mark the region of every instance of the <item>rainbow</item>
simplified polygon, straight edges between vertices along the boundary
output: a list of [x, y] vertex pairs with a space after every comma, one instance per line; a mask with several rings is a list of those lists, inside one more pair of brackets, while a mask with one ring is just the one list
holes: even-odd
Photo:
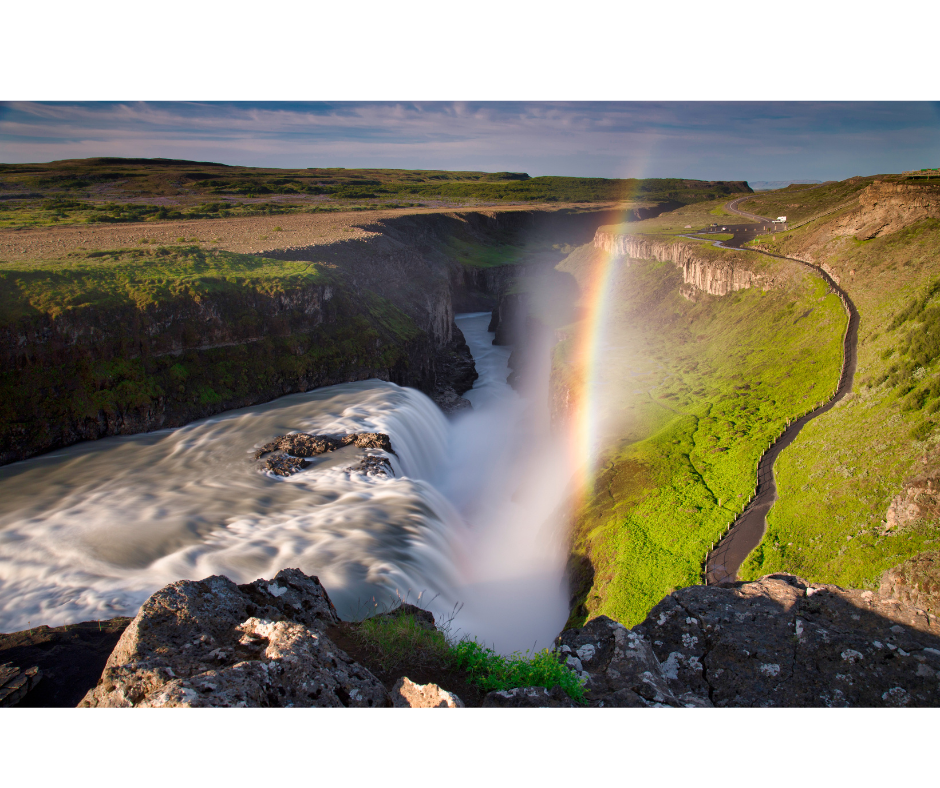
[[[585, 316], [576, 333], [573, 360], [573, 385], [574, 413], [570, 423], [569, 445], [572, 453], [576, 495], [576, 505], [579, 509], [592, 488], [600, 447], [600, 395], [599, 372], [603, 349], [607, 340], [613, 294], [613, 281], [620, 268], [621, 256], [614, 252], [605, 252], [595, 255], [591, 268], [582, 282], [582, 306]], [[627, 218], [624, 205], [623, 221]]]

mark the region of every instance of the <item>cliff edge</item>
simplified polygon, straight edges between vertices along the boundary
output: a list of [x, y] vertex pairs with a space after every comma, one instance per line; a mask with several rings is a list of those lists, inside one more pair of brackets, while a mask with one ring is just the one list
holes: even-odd
[[[775, 574], [753, 582], [721, 587], [694, 586], [677, 591], [663, 599], [643, 622], [631, 630], [604, 616], [562, 633], [555, 642], [555, 654], [583, 679], [589, 707], [761, 707], [940, 706], [940, 618], [898, 597], [807, 582], [793, 575]], [[316, 578], [288, 568], [273, 578], [239, 586], [220, 576], [171, 584], [150, 597], [119, 639], [96, 686], [88, 691], [80, 706], [165, 706], [210, 707], [244, 706], [371, 707], [394, 705], [392, 695], [367, 666], [357, 663], [328, 636], [338, 617], [326, 591]], [[571, 700], [545, 688], [519, 688], [486, 694], [482, 706], [571, 706]]]

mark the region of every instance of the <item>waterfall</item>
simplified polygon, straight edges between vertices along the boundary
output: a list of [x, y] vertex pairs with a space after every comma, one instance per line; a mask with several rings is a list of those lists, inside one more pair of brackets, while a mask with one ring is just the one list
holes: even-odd
[[[449, 422], [429, 398], [417, 391], [375, 380], [331, 386], [226, 413], [176, 429], [84, 443], [0, 469], [0, 631], [133, 614], [150, 594], [170, 582], [222, 574], [239, 583], [273, 575], [289, 566], [320, 577], [343, 618], [361, 617], [401, 596], [428, 605], [439, 619], [462, 604], [452, 631], [473, 636], [505, 653], [549, 644], [568, 616], [563, 575], [564, 553], [556, 519], [564, 484], [564, 452], [532, 424], [533, 406], [505, 385], [507, 349], [493, 347], [485, 330], [489, 314], [458, 317], [482, 373], [469, 397], [475, 409]], [[396, 455], [390, 457], [395, 477], [370, 476], [348, 470], [365, 451], [352, 446], [318, 457], [308, 469], [285, 479], [262, 472], [251, 456], [258, 446], [287, 431], [333, 434], [368, 431], [388, 433]]]

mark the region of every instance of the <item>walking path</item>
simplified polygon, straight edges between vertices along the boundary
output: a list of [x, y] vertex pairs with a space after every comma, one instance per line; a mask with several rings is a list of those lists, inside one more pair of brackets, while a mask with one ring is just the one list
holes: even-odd
[[[739, 568], [750, 552], [760, 543], [766, 531], [766, 515], [778, 497], [773, 468], [774, 464], [782, 451], [791, 444], [806, 423], [831, 409], [851, 391], [857, 363], [857, 347], [859, 315], [854, 305], [847, 295], [820, 266], [801, 260], [758, 250], [753, 250], [769, 256], [793, 261], [810, 268], [827, 282], [829, 289], [840, 296], [848, 318], [844, 341], [843, 365], [837, 389], [831, 398], [789, 424], [780, 436], [771, 444], [760, 458], [757, 468], [757, 482], [754, 494], [741, 514], [731, 525], [725, 535], [706, 556], [704, 564], [704, 577], [706, 585], [735, 581]], [[731, 212], [761, 221], [766, 218], [736, 210], [735, 205], [743, 198], [727, 203], [726, 208]], [[718, 241], [715, 245], [731, 248], [743, 248]]]

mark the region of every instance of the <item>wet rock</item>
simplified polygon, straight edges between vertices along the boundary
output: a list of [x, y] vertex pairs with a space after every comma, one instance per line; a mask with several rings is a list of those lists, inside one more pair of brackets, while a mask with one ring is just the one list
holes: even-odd
[[445, 414], [449, 415], [473, 409], [470, 401], [460, 396], [451, 388], [436, 391], [432, 399]]
[[359, 473], [369, 476], [390, 477], [394, 476], [394, 471], [388, 458], [369, 455], [361, 458], [357, 464], [348, 468], [348, 472]]
[[254, 455], [254, 459], [259, 459], [272, 452], [279, 451], [300, 458], [309, 458], [350, 445], [354, 445], [360, 448], [378, 449], [394, 454], [389, 436], [383, 433], [355, 433], [337, 438], [325, 435], [314, 435], [303, 433], [292, 433], [277, 437], [257, 450]]
[[390, 705], [389, 694], [374, 675], [351, 659], [324, 634], [327, 627], [339, 621], [334, 607], [320, 581], [293, 568], [280, 571], [275, 578], [238, 586], [225, 577], [215, 576], [199, 581], [177, 581], [151, 596], [125, 631], [108, 660], [97, 686], [78, 704], [84, 707], [177, 706], [200, 707], [263, 706], [373, 707]]
[[572, 708], [576, 706], [573, 700], [559, 687], [548, 690], [542, 687], [526, 687], [490, 692], [485, 696], [482, 706], [486, 708]]
[[443, 689], [433, 683], [422, 685], [414, 683], [406, 677], [402, 677], [394, 686], [391, 692], [393, 706], [400, 708], [465, 708], [464, 704], [458, 696]]
[[310, 463], [303, 459], [294, 457], [278, 452], [266, 459], [263, 465], [266, 470], [283, 477], [291, 475], [308, 467]]

